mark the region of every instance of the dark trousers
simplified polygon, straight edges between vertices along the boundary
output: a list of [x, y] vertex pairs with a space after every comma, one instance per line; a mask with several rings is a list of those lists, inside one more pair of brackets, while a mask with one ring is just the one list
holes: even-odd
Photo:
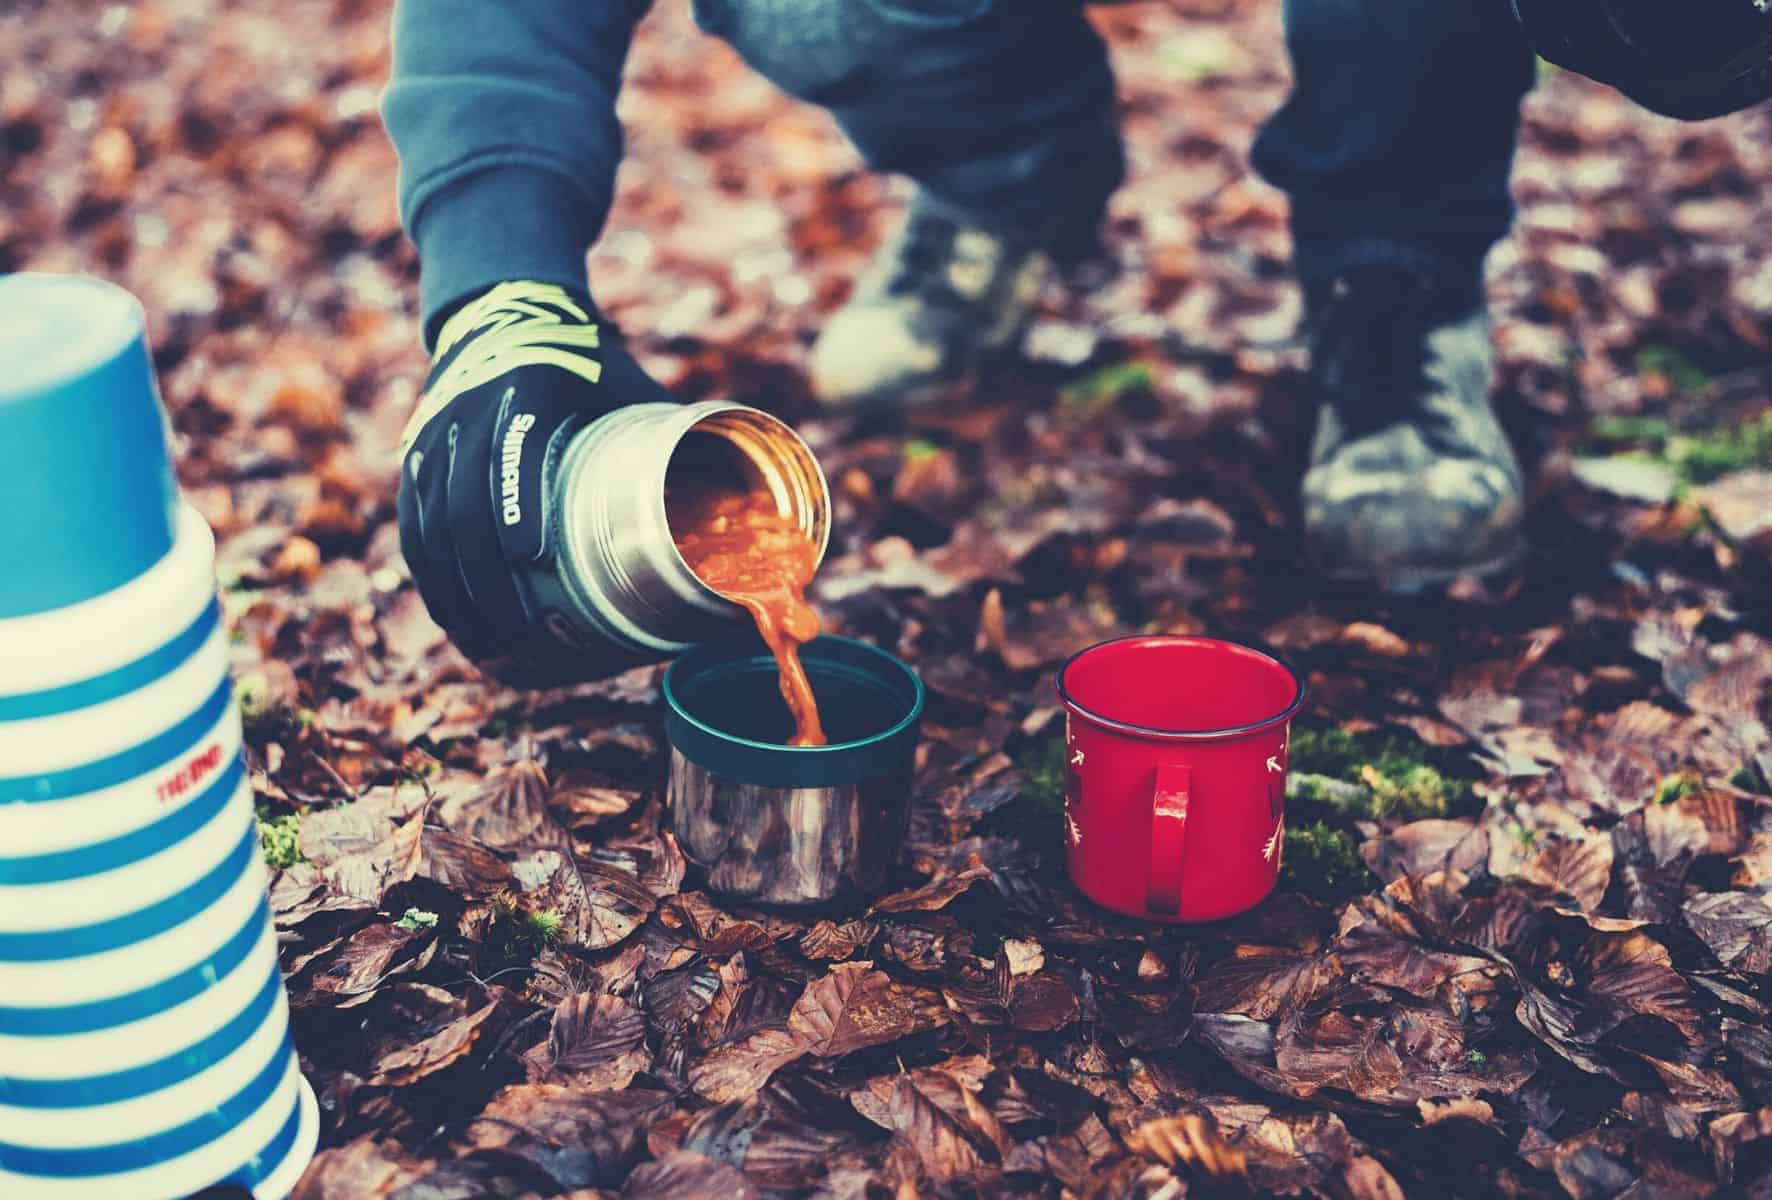
[[[696, 0], [699, 20], [786, 92], [828, 108], [874, 168], [908, 175], [933, 195], [987, 223], [1038, 228], [1069, 211], [1098, 205], [1119, 179], [1113, 81], [1104, 45], [1085, 20], [1080, 0]], [[1290, 194], [1299, 273], [1309, 282], [1362, 263], [1401, 262], [1467, 279], [1511, 222], [1509, 179], [1521, 98], [1535, 79], [1534, 61], [1503, 0], [1286, 0], [1287, 41], [1295, 75], [1295, 90], [1262, 130], [1253, 154], [1258, 171]]]

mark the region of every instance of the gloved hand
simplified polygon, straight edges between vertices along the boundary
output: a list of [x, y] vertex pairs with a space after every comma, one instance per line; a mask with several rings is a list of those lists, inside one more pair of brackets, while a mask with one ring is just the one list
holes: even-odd
[[614, 409], [641, 402], [674, 402], [674, 397], [644, 372], [601, 319], [587, 296], [548, 284], [520, 281], [500, 284], [463, 306], [441, 327], [425, 394], [402, 435], [398, 517], [403, 552], [429, 612], [465, 654], [507, 677], [522, 678], [525, 664], [547, 659], [547, 676], [570, 679], [573, 641], [570, 621], [540, 605], [525, 570], [551, 556], [558, 535], [550, 521], [553, 482], [545, 468], [586, 423]]

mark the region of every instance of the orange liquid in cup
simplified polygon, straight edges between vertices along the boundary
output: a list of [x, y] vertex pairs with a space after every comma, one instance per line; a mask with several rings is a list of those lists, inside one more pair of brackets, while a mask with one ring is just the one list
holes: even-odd
[[789, 746], [821, 746], [827, 743], [811, 688], [799, 657], [799, 648], [820, 634], [820, 618], [804, 595], [818, 564], [818, 547], [790, 516], [781, 514], [768, 491], [720, 481], [693, 477], [667, 485], [667, 509], [677, 548], [692, 571], [714, 591], [747, 609], [778, 665], [781, 690], [797, 729]]

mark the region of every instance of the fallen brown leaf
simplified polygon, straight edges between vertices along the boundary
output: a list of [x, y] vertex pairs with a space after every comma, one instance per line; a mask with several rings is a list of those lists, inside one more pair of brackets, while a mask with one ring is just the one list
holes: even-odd
[[1143, 1123], [1126, 1137], [1127, 1144], [1134, 1152], [1154, 1157], [1171, 1167], [1182, 1166], [1216, 1177], [1237, 1177], [1247, 1173], [1246, 1156], [1224, 1140], [1213, 1117], [1208, 1113], [1187, 1113]]
[[733, 1200], [757, 1200], [759, 1193], [742, 1173], [729, 1165], [690, 1151], [677, 1151], [657, 1161], [642, 1164], [633, 1170], [621, 1192], [622, 1200], [674, 1200], [685, 1197], [729, 1197]]
[[553, 1014], [548, 1038], [524, 1056], [532, 1082], [565, 1082], [589, 1092], [617, 1091], [627, 1087], [637, 1073], [650, 1065], [651, 1057], [645, 1042], [645, 1019], [640, 1009], [612, 995], [579, 993], [560, 1002]]
[[933, 1028], [947, 1021], [947, 1012], [937, 995], [898, 983], [866, 962], [835, 964], [826, 975], [808, 985], [789, 1016], [789, 1029], [801, 1039], [806, 1052], [822, 1057], [836, 1057]]

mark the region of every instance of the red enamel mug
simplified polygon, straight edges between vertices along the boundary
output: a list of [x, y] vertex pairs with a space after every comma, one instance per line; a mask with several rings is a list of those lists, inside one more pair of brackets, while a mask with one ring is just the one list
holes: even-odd
[[1266, 898], [1277, 880], [1283, 853], [1287, 748], [1290, 722], [1304, 701], [1304, 682], [1289, 666], [1269, 654], [1238, 643], [1192, 636], [1133, 636], [1100, 643], [1071, 656], [1057, 674], [1057, 691], [1066, 709], [1067, 779], [1065, 807], [1067, 862], [1072, 882], [1091, 900], [1114, 911], [1145, 919], [1172, 922], [1210, 921], [1242, 912]]

